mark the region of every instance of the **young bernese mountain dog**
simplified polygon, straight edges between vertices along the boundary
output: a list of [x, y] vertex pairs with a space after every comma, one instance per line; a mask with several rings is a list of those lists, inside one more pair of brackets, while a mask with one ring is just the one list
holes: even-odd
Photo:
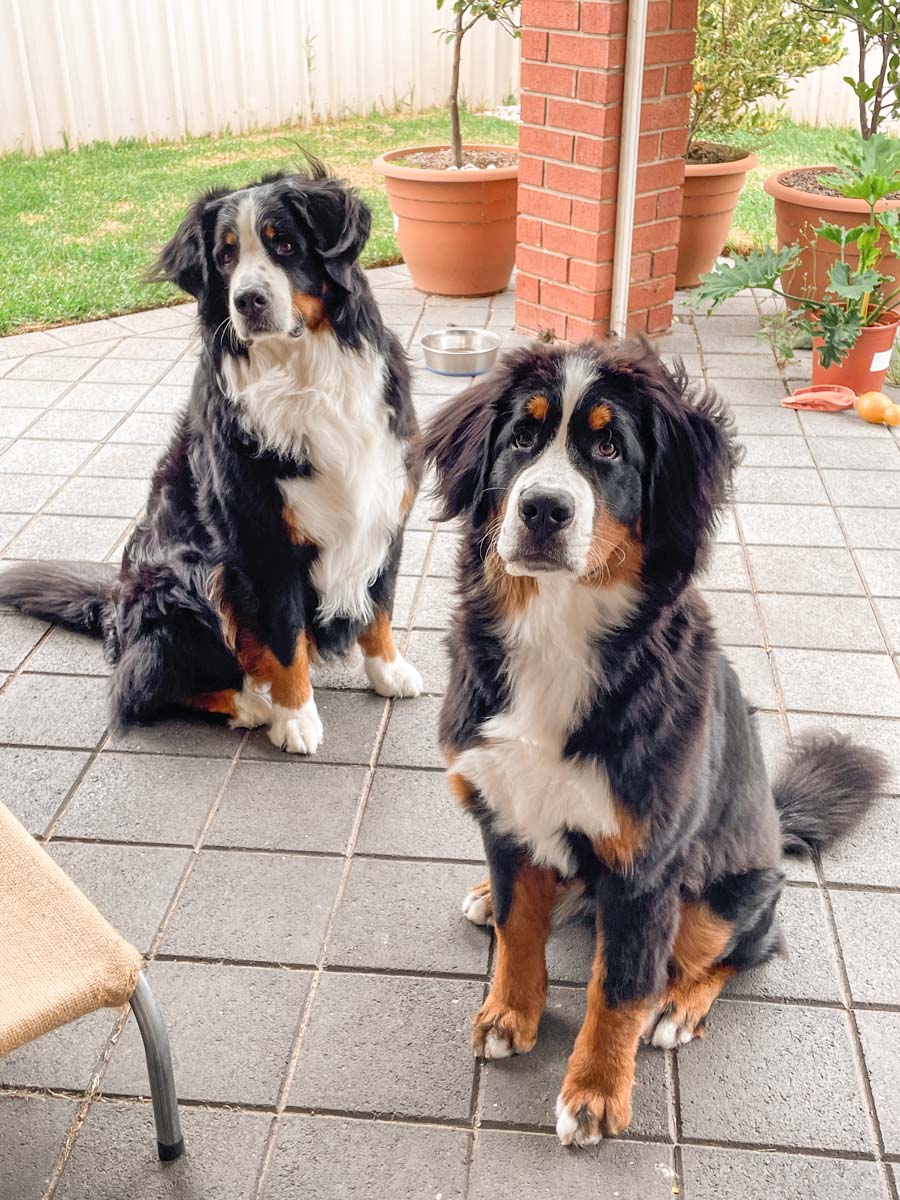
[[491, 877], [463, 901], [468, 919], [497, 927], [497, 965], [490, 993], [474, 1020], [474, 1052], [494, 1060], [533, 1049], [546, 999], [545, 945], [554, 915], [586, 908], [596, 924], [596, 950], [584, 1019], [557, 1102], [557, 1133], [563, 1144], [588, 1145], [629, 1125], [636, 1050], [642, 1035], [659, 1047], [674, 1048], [699, 1035], [715, 997], [735, 973], [764, 962], [783, 948], [775, 910], [783, 886], [782, 851], [813, 852], [855, 822], [884, 782], [884, 767], [876, 755], [827, 735], [801, 743], [772, 787], [767, 781], [759, 739], [735, 674], [717, 645], [707, 607], [692, 582], [703, 565], [737, 457], [729, 421], [711, 394], [692, 395], [682, 370], [669, 371], [645, 339], [567, 349], [534, 346], [509, 353], [494, 371], [441, 410], [425, 433], [425, 454], [435, 463], [445, 519], [463, 516], [465, 527], [457, 568], [458, 601], [450, 637], [451, 674], [439, 727], [453, 794], [480, 823]]
[[198, 199], [160, 255], [154, 277], [170, 280], [197, 298], [203, 345], [189, 403], [153, 477], [147, 510], [124, 549], [121, 567], [74, 564], [20, 564], [0, 577], [0, 602], [103, 638], [114, 668], [111, 684], [113, 718], [121, 723], [145, 720], [176, 706], [228, 715], [233, 726], [267, 726], [271, 742], [289, 752], [313, 754], [324, 736], [310, 683], [309, 660], [344, 652], [358, 640], [371, 685], [384, 696], [418, 696], [422, 678], [394, 647], [390, 620], [404, 524], [418, 487], [417, 430], [404, 351], [382, 320], [357, 259], [370, 231], [370, 212], [360, 200], [312, 159], [310, 172], [272, 176], [238, 191], [214, 190]]

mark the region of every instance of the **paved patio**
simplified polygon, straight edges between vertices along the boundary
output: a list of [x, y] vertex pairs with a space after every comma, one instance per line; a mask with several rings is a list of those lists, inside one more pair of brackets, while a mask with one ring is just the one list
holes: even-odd
[[[746, 976], [716, 1007], [706, 1039], [674, 1053], [641, 1050], [634, 1124], [628, 1136], [582, 1153], [562, 1151], [552, 1134], [552, 1107], [581, 1012], [590, 947], [579, 929], [556, 934], [550, 947], [551, 994], [539, 1048], [529, 1057], [482, 1067], [467, 1048], [467, 1021], [483, 996], [491, 967], [490, 937], [463, 920], [458, 902], [482, 871], [477, 833], [451, 806], [440, 771], [433, 730], [445, 674], [442, 644], [456, 535], [431, 525], [427, 498], [415, 506], [404, 552], [395, 624], [427, 681], [428, 696], [394, 705], [367, 692], [358, 662], [318, 673], [318, 700], [327, 731], [322, 751], [311, 763], [276, 753], [266, 739], [184, 720], [111, 737], [105, 729], [104, 664], [96, 644], [10, 613], [0, 616], [0, 795], [150, 962], [150, 978], [169, 1018], [189, 1156], [176, 1166], [157, 1165], [142, 1057], [134, 1023], [111, 1011], [93, 1015], [0, 1061], [0, 1200], [250, 1199], [491, 1200], [596, 1196], [614, 1198], [897, 1200], [900, 1156], [900, 796], [885, 797], [862, 829], [817, 867], [793, 866], [782, 909], [792, 956]], [[713, 319], [681, 322], [663, 344], [731, 401], [748, 454], [705, 586], [722, 638], [754, 704], [771, 761], [800, 729], [829, 724], [889, 753], [900, 790], [900, 432], [866, 425], [851, 415], [798, 414], [778, 406], [785, 387], [770, 353], [755, 341], [756, 299], [746, 295]], [[190, 384], [196, 348], [189, 305], [0, 340], [0, 512], [0, 547], [7, 557], [115, 559], [144, 500], [148, 477]], [[411, 347], [424, 329], [454, 321], [512, 332], [513, 294], [459, 304], [417, 294], [401, 267], [371, 273], [385, 315]], [[419, 369], [415, 387], [422, 416], [456, 389]]]

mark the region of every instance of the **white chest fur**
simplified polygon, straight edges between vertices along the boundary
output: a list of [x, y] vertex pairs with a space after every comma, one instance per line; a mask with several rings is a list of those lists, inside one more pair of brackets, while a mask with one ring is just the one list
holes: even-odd
[[592, 837], [614, 835], [618, 830], [609, 781], [601, 765], [562, 758], [567, 738], [585, 714], [594, 690], [601, 685], [597, 651], [591, 644], [600, 633], [623, 620], [634, 598], [629, 587], [600, 591], [579, 585], [568, 579], [549, 576], [539, 580], [539, 592], [523, 612], [507, 619], [503, 633], [510, 650], [508, 668], [510, 702], [506, 711], [485, 721], [480, 730], [485, 743], [466, 751], [455, 760], [452, 768], [477, 788], [494, 814], [497, 831], [513, 835], [528, 846], [535, 863], [557, 868], [564, 876], [572, 873], [574, 864], [564, 836], [571, 829]]
[[390, 432], [383, 394], [387, 368], [383, 357], [373, 350], [343, 350], [331, 333], [324, 331], [296, 339], [273, 339], [251, 346], [247, 360], [227, 359], [222, 372], [226, 394], [239, 404], [241, 423], [268, 448], [287, 456], [309, 459], [315, 471], [307, 478], [284, 479], [278, 483], [298, 529], [320, 549], [312, 570], [312, 582], [320, 597], [319, 617], [326, 620], [341, 616], [367, 621], [373, 616], [368, 590], [383, 565], [388, 547], [400, 524], [402, 503], [407, 484], [403, 444]]

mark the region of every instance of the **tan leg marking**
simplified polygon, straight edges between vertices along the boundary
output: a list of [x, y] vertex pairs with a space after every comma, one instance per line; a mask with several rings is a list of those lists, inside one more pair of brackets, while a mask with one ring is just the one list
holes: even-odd
[[377, 609], [373, 621], [357, 638], [364, 656], [364, 667], [368, 678], [377, 694], [388, 697], [416, 697], [423, 691], [424, 683], [417, 669], [397, 651], [392, 632], [389, 613]]
[[237, 716], [236, 701], [237, 693], [235, 689], [223, 690], [197, 694], [184, 698], [180, 703], [185, 707], [195, 710], [225, 715], [232, 717]]
[[671, 1049], [703, 1035], [703, 1024], [715, 999], [736, 972], [734, 968], [722, 965], [719, 961], [725, 953], [733, 933], [731, 924], [713, 913], [704, 902], [684, 904], [672, 953], [673, 978], [659, 1001], [647, 1032], [648, 1039], [659, 1048]]
[[377, 610], [372, 622], [358, 637], [358, 642], [365, 656], [370, 657], [377, 657], [387, 662], [393, 661], [397, 654], [389, 617], [383, 611]]
[[557, 888], [556, 872], [527, 863], [522, 866], [514, 883], [510, 910], [502, 926], [497, 927], [497, 965], [488, 998], [473, 1019], [473, 1045], [475, 1052], [488, 1058], [500, 1058], [530, 1051], [536, 1042], [539, 1023], [545, 1007], [547, 987], [545, 950]]

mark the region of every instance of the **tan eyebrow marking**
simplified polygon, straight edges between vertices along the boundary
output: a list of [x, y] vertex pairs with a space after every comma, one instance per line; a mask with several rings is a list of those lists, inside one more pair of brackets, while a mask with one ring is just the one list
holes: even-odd
[[596, 432], [606, 427], [610, 422], [612, 418], [612, 414], [608, 405], [602, 403], [594, 406], [590, 411], [588, 420], [590, 428]]
[[232, 232], [226, 232], [224, 236], [224, 241], [226, 245], [232, 246], [236, 244], [236, 235]]
[[549, 405], [546, 397], [541, 394], [537, 394], [530, 399], [526, 406], [527, 412], [536, 420], [541, 421], [545, 420], [549, 409]]
[[270, 223], [265, 223], [262, 231], [265, 238], [272, 240], [275, 236], [275, 227]]

